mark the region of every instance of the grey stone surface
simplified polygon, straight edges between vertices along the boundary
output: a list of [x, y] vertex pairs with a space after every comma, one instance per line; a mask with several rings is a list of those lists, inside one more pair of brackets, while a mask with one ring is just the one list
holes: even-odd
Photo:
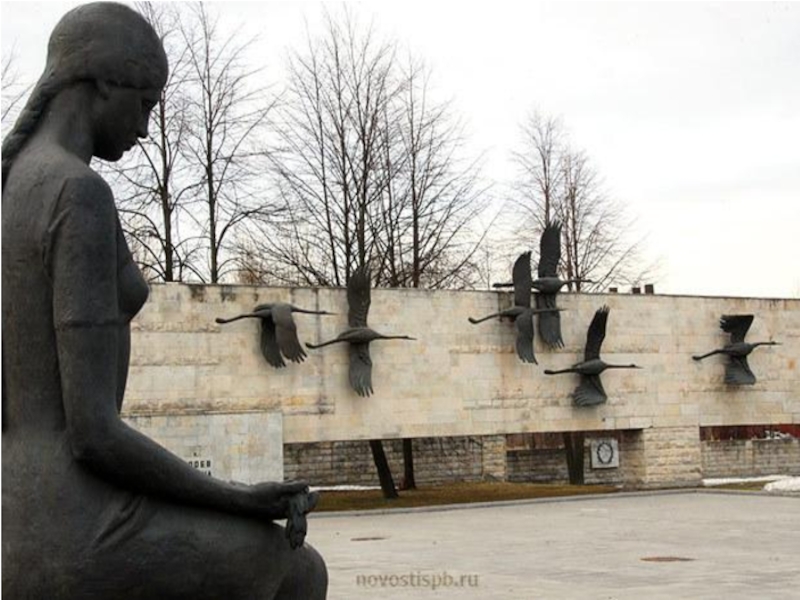
[[[311, 514], [309, 541], [326, 556], [330, 578], [329, 598], [355, 600], [363, 598], [491, 598], [495, 600], [560, 599], [790, 598], [800, 589], [800, 572], [796, 566], [800, 542], [793, 525], [800, 516], [800, 498], [737, 494], [682, 492], [632, 494], [488, 505], [472, 508], [380, 514]], [[654, 557], [693, 559], [666, 563], [641, 560]], [[460, 582], [462, 586], [444, 586], [445, 574]], [[432, 590], [435, 576], [441, 585]]]
[[715, 440], [701, 442], [703, 476], [708, 478], [735, 477], [748, 477], [781, 474], [800, 475], [800, 439]]
[[[210, 414], [127, 417], [126, 422], [189, 463], [208, 462], [212, 464], [197, 467], [219, 479], [254, 484], [264, 481], [284, 481], [282, 413], [275, 411], [258, 413]], [[298, 481], [302, 477], [292, 477]]]

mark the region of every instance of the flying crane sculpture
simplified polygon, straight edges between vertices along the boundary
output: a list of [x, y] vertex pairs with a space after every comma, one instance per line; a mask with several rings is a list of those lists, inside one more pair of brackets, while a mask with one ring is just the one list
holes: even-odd
[[333, 314], [326, 311], [318, 311], [302, 309], [288, 303], [266, 303], [256, 306], [252, 312], [239, 315], [228, 319], [217, 318], [215, 323], [224, 324], [247, 318], [256, 318], [260, 320], [261, 331], [260, 338], [260, 345], [263, 356], [270, 365], [276, 368], [282, 368], [286, 366], [285, 358], [296, 363], [302, 363], [307, 356], [299, 341], [292, 313], [318, 314], [325, 315]]
[[369, 351], [369, 343], [375, 340], [385, 340], [394, 339], [415, 340], [415, 338], [404, 335], [387, 335], [381, 334], [368, 327], [367, 318], [371, 302], [370, 277], [368, 268], [364, 264], [352, 273], [347, 283], [348, 315], [348, 323], [349, 327], [335, 338], [331, 340], [317, 344], [305, 343], [308, 348], [315, 349], [338, 343], [349, 343], [349, 379], [351, 386], [359, 396], [368, 397], [373, 393], [372, 378], [372, 362]]
[[513, 319], [516, 327], [516, 353], [523, 362], [538, 364], [534, 352], [533, 344], [534, 332], [533, 315], [537, 313], [552, 312], [560, 310], [556, 308], [531, 308], [532, 286], [530, 262], [532, 252], [525, 252], [518, 257], [513, 268], [512, 275], [514, 290], [514, 305], [510, 308], [499, 311], [478, 319], [470, 317], [467, 319], [473, 324], [477, 324], [494, 317], [505, 317]]
[[598, 405], [607, 401], [607, 395], [603, 387], [600, 376], [605, 370], [612, 368], [642, 368], [634, 364], [623, 365], [609, 364], [600, 358], [600, 351], [605, 335], [609, 309], [606, 305], [596, 311], [588, 330], [584, 356], [584, 360], [567, 369], [555, 370], [545, 370], [544, 373], [548, 375], [555, 375], [565, 373], [576, 373], [580, 375], [581, 381], [572, 394], [573, 399], [576, 405], [581, 407]]
[[730, 335], [730, 343], [721, 348], [692, 358], [697, 361], [716, 354], [724, 354], [730, 359], [726, 365], [724, 383], [731, 385], [752, 385], [756, 383], [756, 378], [747, 361], [747, 357], [756, 347], [764, 345], [779, 345], [779, 342], [771, 341], [750, 343], [743, 341], [754, 319], [754, 315], [724, 315], [720, 320], [720, 328]]
[[[558, 276], [558, 269], [561, 257], [561, 225], [559, 221], [551, 221], [546, 223], [540, 239], [540, 253], [536, 279], [531, 282], [531, 286], [539, 292], [536, 296], [536, 304], [538, 309], [552, 309], [539, 311], [539, 335], [543, 342], [552, 348], [559, 348], [564, 346], [561, 331], [560, 316], [557, 306], [556, 298], [562, 287], [571, 283], [593, 283], [589, 279], [576, 278], [561, 280]], [[494, 284], [494, 287], [507, 287], [514, 284], [506, 283]]]

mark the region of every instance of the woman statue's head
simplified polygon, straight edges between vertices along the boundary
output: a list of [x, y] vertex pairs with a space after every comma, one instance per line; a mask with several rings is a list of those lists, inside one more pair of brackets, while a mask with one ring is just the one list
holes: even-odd
[[69, 82], [80, 80], [105, 80], [121, 86], [136, 88], [162, 88], [166, 81], [168, 70], [167, 59], [160, 40], [150, 24], [138, 13], [124, 5], [111, 2], [98, 2], [79, 6], [64, 15], [54, 29], [49, 40], [47, 62], [40, 82], [52, 81]]
[[3, 144], [3, 182], [14, 159], [35, 129], [48, 103], [61, 91], [78, 82], [97, 82], [103, 92], [113, 88], [161, 91], [167, 79], [168, 67], [166, 55], [158, 35], [142, 15], [124, 5], [112, 2], [97, 2], [79, 6], [65, 14], [55, 27], [50, 37], [45, 69], [15, 125]]

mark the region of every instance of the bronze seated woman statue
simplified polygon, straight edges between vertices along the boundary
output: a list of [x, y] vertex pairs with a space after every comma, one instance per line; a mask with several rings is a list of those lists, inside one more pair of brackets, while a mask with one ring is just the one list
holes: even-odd
[[304, 483], [235, 484], [210, 478], [124, 423], [119, 416], [129, 364], [130, 322], [146, 300], [148, 289], [125, 243], [110, 187], [88, 166], [93, 156], [115, 162], [147, 132], [148, 119], [167, 78], [167, 60], [157, 35], [141, 15], [118, 3], [83, 4], [65, 15], [51, 34], [46, 69], [3, 147], [2, 180], [3, 473], [2, 590], [4, 598], [111, 600], [325, 598], [328, 578], [322, 557], [308, 546], [294, 548], [304, 532], [292, 532], [295, 544], [273, 520], [294, 516], [301, 523], [314, 502]]

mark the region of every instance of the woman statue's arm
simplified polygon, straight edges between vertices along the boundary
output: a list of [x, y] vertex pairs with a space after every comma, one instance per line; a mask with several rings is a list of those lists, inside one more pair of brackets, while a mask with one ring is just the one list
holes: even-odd
[[304, 483], [277, 483], [252, 486], [223, 482], [203, 474], [121, 420], [116, 406], [120, 328], [118, 307], [116, 213], [110, 190], [98, 177], [88, 176], [71, 180], [65, 188], [50, 227], [49, 265], [53, 280], [53, 305], [64, 408], [70, 445], [76, 460], [100, 477], [124, 488], [178, 502], [268, 519], [288, 517], [290, 497], [306, 490]]

